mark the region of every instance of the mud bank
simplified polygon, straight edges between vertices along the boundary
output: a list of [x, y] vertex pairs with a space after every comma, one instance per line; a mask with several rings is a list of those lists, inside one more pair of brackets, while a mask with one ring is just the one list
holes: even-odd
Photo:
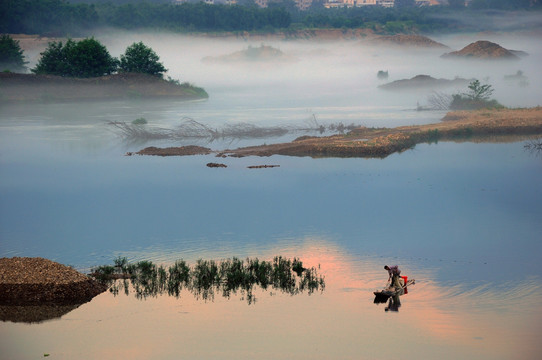
[[[394, 128], [369, 128], [363, 127], [357, 128], [344, 135], [336, 135], [325, 137], [311, 137], [305, 136], [288, 143], [254, 146], [216, 152], [218, 157], [270, 156], [277, 155], [321, 157], [353, 157], [384, 158], [391, 154], [413, 148], [416, 144], [443, 141], [469, 141], [478, 142], [517, 141], [542, 136], [542, 107], [523, 109], [484, 109], [472, 111], [456, 111], [448, 113], [439, 123], [416, 126], [406, 126]], [[147, 149], [139, 154], [164, 156], [177, 155], [178, 151], [174, 148], [163, 149], [155, 148], [155, 154]]]

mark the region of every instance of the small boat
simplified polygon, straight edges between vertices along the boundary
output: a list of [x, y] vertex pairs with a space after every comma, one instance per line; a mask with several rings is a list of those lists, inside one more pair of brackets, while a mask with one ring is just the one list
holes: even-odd
[[[403, 285], [399, 288], [396, 288], [392, 286], [386, 288], [380, 291], [375, 291], [374, 293], [375, 297], [374, 302], [377, 303], [381, 303], [386, 302], [389, 297], [398, 295], [402, 295], [406, 293], [407, 293], [407, 287], [410, 285], [414, 285], [416, 280], [412, 279], [408, 279], [405, 284], [404, 281], [403, 280]], [[404, 280], [405, 276], [403, 279]]]

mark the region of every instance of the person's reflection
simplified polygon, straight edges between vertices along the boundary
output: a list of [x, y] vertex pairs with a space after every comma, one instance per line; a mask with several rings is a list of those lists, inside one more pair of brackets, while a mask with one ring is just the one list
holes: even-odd
[[388, 305], [385, 309], [385, 311], [393, 311], [398, 312], [401, 305], [400, 299], [400, 295], [399, 293], [390, 297], [388, 304]]

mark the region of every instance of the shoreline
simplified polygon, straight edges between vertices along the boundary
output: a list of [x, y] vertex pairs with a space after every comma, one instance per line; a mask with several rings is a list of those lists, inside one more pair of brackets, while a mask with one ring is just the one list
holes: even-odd
[[195, 100], [208, 98], [207, 91], [187, 83], [181, 84], [158, 77], [146, 74], [134, 73], [121, 73], [93, 78], [76, 78], [47, 75], [8, 73], [0, 73], [0, 103], [53, 102], [86, 101], [129, 99], [168, 99]]
[[[206, 153], [216, 153], [216, 157], [238, 157], [255, 156], [266, 157], [274, 155], [322, 157], [351, 157], [384, 158], [392, 154], [414, 148], [416, 144], [444, 141], [492, 142], [498, 140], [505, 141], [510, 138], [514, 141], [526, 140], [542, 136], [542, 107], [519, 109], [485, 109], [466, 111], [451, 111], [438, 123], [423, 125], [415, 125], [392, 128], [372, 128], [360, 127], [345, 134], [322, 137], [303, 136], [291, 142], [212, 151], [205, 149]], [[203, 153], [186, 151], [186, 147], [177, 147], [163, 148], [149, 147], [134, 154], [142, 155], [173, 156], [194, 155]]]

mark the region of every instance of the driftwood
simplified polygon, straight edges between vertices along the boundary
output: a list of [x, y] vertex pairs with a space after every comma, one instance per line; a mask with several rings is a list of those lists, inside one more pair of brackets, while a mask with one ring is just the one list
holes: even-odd
[[254, 165], [252, 166], [247, 166], [247, 168], [252, 169], [269, 168], [280, 167], [280, 165]]
[[203, 140], [211, 142], [221, 139], [228, 139], [232, 140], [245, 139], [260, 139], [278, 137], [283, 136], [289, 133], [302, 132], [318, 132], [321, 134], [326, 132], [339, 133], [343, 133], [360, 126], [354, 124], [346, 125], [340, 122], [335, 124], [330, 124], [326, 126], [318, 123], [315, 115], [312, 115], [306, 122], [306, 126], [280, 126], [262, 127], [246, 123], [226, 124], [221, 129], [213, 128], [187, 117], [182, 118], [180, 125], [172, 129], [123, 122], [113, 121], [108, 122], [121, 136], [128, 140], [157, 140], [161, 139], [168, 140]]

